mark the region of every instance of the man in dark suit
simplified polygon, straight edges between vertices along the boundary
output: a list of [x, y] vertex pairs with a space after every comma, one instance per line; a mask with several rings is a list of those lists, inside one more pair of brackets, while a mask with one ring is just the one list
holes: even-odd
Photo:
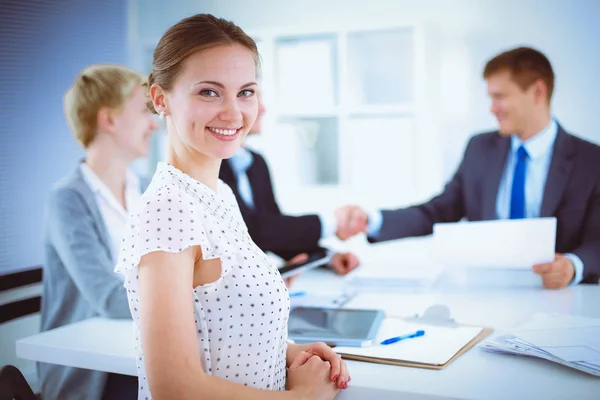
[[517, 48], [498, 55], [487, 63], [483, 75], [487, 82], [488, 93], [492, 100], [491, 111], [498, 120], [499, 130], [474, 136], [469, 142], [458, 170], [441, 194], [424, 204], [403, 209], [382, 211], [370, 214], [355, 206], [346, 206], [336, 212], [343, 222], [339, 228], [342, 237], [347, 238], [359, 232], [366, 232], [372, 241], [379, 241], [431, 234], [435, 223], [456, 222], [466, 217], [469, 221], [547, 217], [557, 217], [556, 255], [553, 262], [533, 266], [533, 270], [541, 276], [544, 285], [549, 288], [559, 288], [582, 282], [597, 283], [600, 275], [600, 147], [569, 134], [551, 117], [550, 102], [554, 85], [554, 74], [550, 63], [544, 55], [532, 48]]
[[[234, 156], [221, 164], [219, 177], [232, 188], [250, 235], [259, 248], [266, 252], [271, 252], [291, 263], [300, 263], [307, 260], [309, 255], [321, 253], [325, 256], [325, 250], [319, 247], [318, 243], [321, 238], [334, 235], [338, 224], [335, 215], [327, 216], [313, 215], [291, 216], [282, 214], [275, 198], [270, 175], [267, 163], [261, 155], [242, 146]], [[351, 253], [340, 253], [332, 255], [331, 266], [337, 273], [345, 274], [356, 268], [360, 261]], [[259, 94], [259, 115], [249, 134], [261, 133], [261, 118], [266, 110]]]

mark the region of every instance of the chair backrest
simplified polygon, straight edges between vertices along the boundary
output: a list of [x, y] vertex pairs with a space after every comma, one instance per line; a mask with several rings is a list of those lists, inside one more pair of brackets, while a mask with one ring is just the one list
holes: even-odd
[[10, 274], [0, 275], [0, 356], [3, 364], [9, 364], [2, 369], [0, 381], [0, 400], [26, 399], [33, 398], [31, 386], [37, 391], [38, 383], [35, 362], [17, 358], [15, 352], [15, 340], [39, 333], [40, 325], [40, 311], [42, 288], [42, 267], [38, 267]]
[[37, 400], [36, 396], [23, 375], [16, 366], [6, 365], [0, 371], [0, 400]]
[[[12, 320], [40, 312], [41, 305], [42, 275], [42, 267], [36, 267], [25, 271], [4, 275], [0, 275], [0, 303], [0, 324], [8, 322]], [[12, 292], [5, 300], [3, 293]]]

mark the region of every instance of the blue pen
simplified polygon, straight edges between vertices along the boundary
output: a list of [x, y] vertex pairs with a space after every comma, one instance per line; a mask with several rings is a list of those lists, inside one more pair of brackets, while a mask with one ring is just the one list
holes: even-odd
[[306, 295], [306, 292], [304, 291], [299, 291], [297, 292], [293, 292], [289, 294], [290, 299], [292, 297], [300, 297]]
[[385, 340], [380, 343], [382, 345], [387, 345], [392, 344], [405, 339], [420, 337], [425, 335], [425, 331], [423, 330], [419, 330], [415, 332], [410, 334], [399, 336], [391, 338]]

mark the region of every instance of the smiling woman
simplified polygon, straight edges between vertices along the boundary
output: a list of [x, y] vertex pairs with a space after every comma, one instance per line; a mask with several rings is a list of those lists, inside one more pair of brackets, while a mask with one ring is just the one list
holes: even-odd
[[287, 343], [287, 325], [289, 313], [289, 295], [280, 274], [250, 237], [231, 189], [217, 178], [222, 159], [231, 157], [238, 149], [257, 118], [256, 80], [258, 65], [257, 44], [238, 27], [230, 22], [203, 13], [180, 21], [165, 33], [155, 51], [150, 82], [151, 108], [166, 120], [168, 138], [166, 163], [160, 163], [149, 187], [142, 197], [142, 207], [132, 214], [129, 232], [125, 236], [116, 270], [125, 276], [129, 305], [137, 327], [139, 398], [282, 399], [331, 399], [350, 379], [345, 364], [330, 348], [321, 343], [298, 346]]

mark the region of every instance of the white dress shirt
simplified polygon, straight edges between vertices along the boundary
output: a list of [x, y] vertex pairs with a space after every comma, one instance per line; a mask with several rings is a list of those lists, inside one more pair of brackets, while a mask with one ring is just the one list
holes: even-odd
[[100, 211], [108, 233], [111, 239], [111, 252], [114, 260], [116, 260], [120, 249], [121, 242], [129, 215], [129, 211], [138, 205], [141, 198], [141, 184], [139, 179], [132, 171], [128, 170], [126, 174], [125, 195], [126, 208], [125, 209], [104, 183], [87, 164], [81, 162], [80, 167], [84, 180], [95, 195], [96, 202]]
[[496, 211], [498, 219], [508, 219], [510, 212], [511, 190], [512, 188], [513, 176], [517, 158], [516, 154], [520, 146], [523, 146], [529, 156], [527, 160], [525, 194], [526, 203], [525, 214], [525, 218], [536, 218], [540, 217], [541, 208], [545, 186], [553, 152], [553, 147], [557, 136], [558, 128], [556, 121], [551, 120], [549, 124], [540, 132], [531, 138], [523, 142], [515, 135], [511, 135], [511, 149], [508, 155], [503, 175], [501, 179], [497, 196]]

